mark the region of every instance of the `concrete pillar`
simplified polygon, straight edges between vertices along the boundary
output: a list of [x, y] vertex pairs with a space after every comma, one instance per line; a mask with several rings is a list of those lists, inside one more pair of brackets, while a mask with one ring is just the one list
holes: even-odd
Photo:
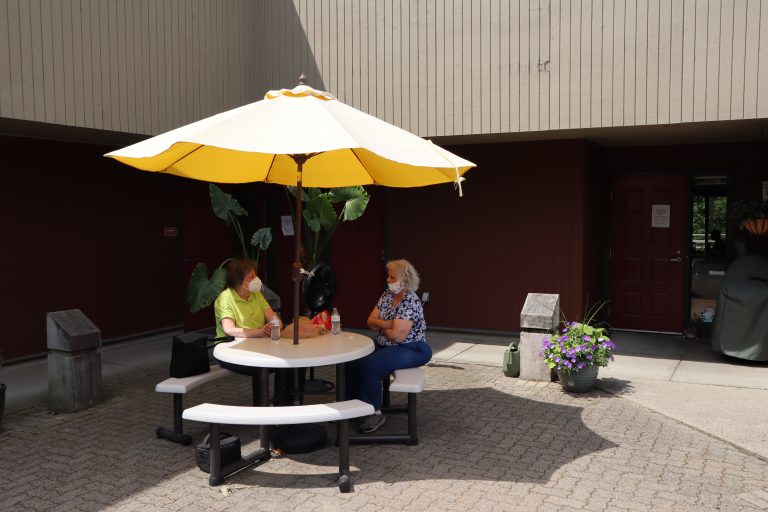
[[49, 382], [49, 407], [52, 411], [70, 413], [90, 408], [102, 401], [101, 357], [98, 349], [101, 343], [101, 332], [79, 309], [47, 313], [48, 378]]
[[542, 340], [549, 331], [558, 325], [560, 312], [559, 301], [559, 294], [549, 294], [529, 293], [524, 304], [521, 314], [521, 329], [519, 350], [520, 354], [520, 379], [551, 382], [551, 371], [540, 356]]

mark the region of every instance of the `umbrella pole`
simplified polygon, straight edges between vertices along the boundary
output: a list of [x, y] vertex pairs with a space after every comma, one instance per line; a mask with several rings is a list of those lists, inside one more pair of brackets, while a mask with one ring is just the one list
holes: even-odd
[[303, 166], [306, 160], [320, 153], [311, 153], [309, 154], [300, 154], [290, 155], [297, 165], [297, 170], [295, 230], [295, 259], [292, 268], [292, 278], [294, 281], [294, 311], [293, 322], [294, 326], [293, 341], [294, 346], [299, 344], [299, 327], [298, 323], [299, 313], [299, 305], [300, 285], [302, 278], [301, 271], [302, 267], [301, 260], [301, 249], [302, 203], [302, 178]]
[[299, 345], [299, 326], [298, 322], [300, 305], [299, 306], [300, 282], [302, 278], [300, 271], [302, 267], [301, 262], [301, 238], [302, 216], [302, 170], [305, 159], [298, 159], [295, 157], [304, 155], [293, 156], [298, 165], [297, 175], [295, 221], [295, 258], [292, 269], [292, 278], [294, 281], [294, 308], [293, 323], [294, 327], [293, 338], [293, 345]]

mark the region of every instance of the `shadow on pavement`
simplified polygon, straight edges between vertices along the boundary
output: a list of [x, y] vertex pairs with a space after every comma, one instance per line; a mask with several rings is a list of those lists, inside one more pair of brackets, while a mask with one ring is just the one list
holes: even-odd
[[612, 332], [612, 340], [618, 345], [615, 353], [617, 357], [625, 355], [647, 358], [690, 361], [695, 362], [707, 362], [737, 366], [768, 366], [768, 362], [756, 362], [727, 356], [712, 348], [710, 340], [702, 338], [685, 338], [679, 335], [668, 335], [648, 333], [639, 333], [623, 331]]
[[597, 382], [596, 386], [617, 395], [631, 394], [634, 390], [632, 383], [628, 380], [610, 377], [608, 378], [600, 378]]
[[[193, 446], [181, 446], [155, 438], [155, 427], [171, 422], [171, 402], [168, 396], [153, 392], [161, 374], [107, 389], [105, 403], [80, 413], [55, 415], [39, 407], [6, 416], [1, 427], [0, 460], [20, 462], [0, 467], [0, 502], [19, 493], [20, 486], [34, 486], [34, 492], [23, 493], [26, 507], [38, 510], [64, 503], [73, 504], [87, 495], [89, 507], [105, 508], [159, 485], [183, 494], [186, 487], [214, 500], [222, 491], [207, 486], [207, 475], [196, 469], [195, 448], [207, 431], [207, 425], [185, 421], [185, 431], [193, 437]], [[429, 389], [419, 397], [420, 445], [351, 446], [350, 451], [353, 484], [447, 479], [546, 483], [555, 471], [581, 457], [617, 446], [585, 426], [581, 416], [585, 408], [549, 402], [573, 402], [573, 397], [552, 388], [518, 388], [515, 380], [501, 376], [494, 378], [500, 389], [471, 384], [461, 389]], [[335, 487], [337, 478], [337, 452], [333, 447], [336, 427], [327, 423], [330, 448], [303, 455], [283, 456], [232, 477], [227, 483], [252, 488], [306, 488]], [[245, 405], [250, 401], [250, 379], [232, 376], [187, 394], [185, 404], [208, 402]], [[471, 372], [440, 368], [432, 369], [434, 387], [462, 386], [460, 379]], [[258, 428], [227, 426], [222, 429], [241, 437], [244, 454], [257, 448]], [[390, 414], [382, 431], [406, 431], [406, 415]], [[517, 394], [531, 392], [547, 402], [523, 398]], [[593, 405], [605, 397], [593, 395]]]
[[448, 364], [431, 362], [426, 365], [427, 366], [437, 368], [445, 368], [459, 370], [463, 370], [465, 369], [461, 366]]
[[[614, 443], [602, 437], [583, 424], [581, 414], [584, 408], [536, 401], [504, 393], [489, 387], [451, 390], [430, 390], [419, 398], [420, 445], [415, 446], [389, 445], [350, 447], [350, 461], [353, 482], [359, 485], [372, 482], [389, 483], [441, 479], [457, 479], [542, 483], [547, 482], [555, 471], [581, 457], [615, 447]], [[322, 450], [309, 454], [284, 456], [303, 465], [308, 473], [321, 468], [321, 472], [310, 475], [297, 473], [295, 465], [279, 460], [242, 473], [232, 479], [232, 484], [278, 488], [300, 486], [327, 487], [337, 480], [336, 471], [328, 472], [337, 465], [336, 450]], [[404, 432], [406, 428], [404, 415], [387, 414], [387, 422], [380, 432]], [[329, 430], [329, 439], [335, 439], [335, 430]]]

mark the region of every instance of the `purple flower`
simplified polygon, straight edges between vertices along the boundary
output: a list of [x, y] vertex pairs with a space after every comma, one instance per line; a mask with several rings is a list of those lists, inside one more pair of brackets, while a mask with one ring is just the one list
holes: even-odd
[[592, 359], [593, 361], [593, 357], [592, 354], [588, 354], [586, 357], [587, 359], [591, 361]]
[[561, 362], [561, 358], [559, 357], [554, 357], [554, 362], [559, 363]]
[[572, 369], [572, 363], [568, 362], [570, 361], [565, 361], [564, 363], [566, 367], [570, 369], [571, 367]]
[[591, 341], [591, 340], [590, 336], [585, 334], [583, 337], [584, 340], [587, 341]]
[[579, 363], [577, 366], [578, 369], [583, 369], [585, 367], [584, 363]]
[[565, 329], [562, 329], [562, 333], [566, 333], [568, 329], [567, 328], [563, 328]]
[[547, 338], [543, 338], [542, 343], [542, 349], [545, 349], [549, 347], [549, 341], [551, 341]]
[[597, 350], [597, 346], [596, 345], [592, 345], [591, 348], [592, 352], [593, 351]]

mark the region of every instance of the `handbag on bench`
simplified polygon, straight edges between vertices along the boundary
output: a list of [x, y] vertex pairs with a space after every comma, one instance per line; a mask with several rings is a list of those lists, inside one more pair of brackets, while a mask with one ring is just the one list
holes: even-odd
[[235, 337], [227, 336], [218, 338], [210, 339], [208, 335], [202, 333], [190, 332], [172, 337], [172, 351], [169, 372], [170, 376], [176, 378], [183, 378], [210, 372], [210, 367], [208, 350], [220, 342], [233, 341]]

